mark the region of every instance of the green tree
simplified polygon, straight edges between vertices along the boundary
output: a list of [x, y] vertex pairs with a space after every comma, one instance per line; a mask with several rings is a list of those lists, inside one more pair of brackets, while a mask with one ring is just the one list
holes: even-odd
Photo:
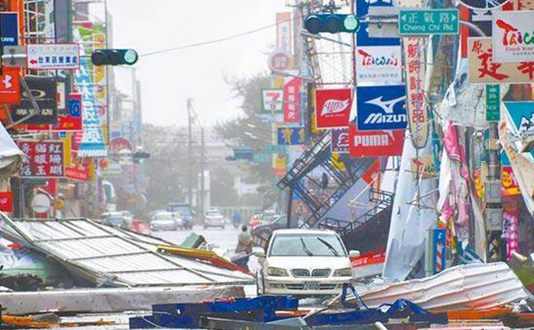
[[[226, 141], [228, 145], [233, 147], [242, 146], [247, 146], [252, 147], [255, 152], [259, 152], [264, 146], [272, 144], [272, 130], [270, 122], [262, 122], [261, 111], [262, 89], [271, 87], [271, 79], [270, 75], [264, 74], [256, 74], [249, 77], [238, 79], [226, 79], [232, 88], [234, 98], [238, 99], [241, 103], [240, 107], [242, 114], [235, 119], [222, 122], [216, 125], [216, 132]], [[264, 205], [272, 204], [277, 199], [277, 189], [274, 184], [276, 179], [272, 166], [272, 162], [264, 163], [247, 162], [242, 162], [241, 166], [248, 172], [247, 182], [262, 184], [258, 192], [262, 197]]]

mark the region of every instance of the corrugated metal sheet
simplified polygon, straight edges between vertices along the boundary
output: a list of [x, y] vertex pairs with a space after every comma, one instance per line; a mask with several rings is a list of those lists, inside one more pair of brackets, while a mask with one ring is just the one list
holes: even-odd
[[17, 233], [22, 236], [37, 248], [54, 257], [78, 274], [82, 274], [96, 284], [104, 284], [116, 286], [176, 285], [247, 283], [254, 281], [252, 277], [243, 273], [220, 268], [207, 263], [181, 257], [160, 254], [156, 252], [158, 245], [168, 245], [165, 241], [155, 238], [132, 233], [84, 219], [50, 220], [13, 220], [7, 219], [12, 225]]
[[401, 298], [409, 300], [430, 311], [467, 310], [477, 310], [494, 308], [529, 297], [522, 284], [517, 277], [504, 262], [486, 264], [473, 264], [453, 267], [431, 277], [396, 283], [382, 286], [365, 291], [360, 290], [360, 294], [365, 303], [372, 309], [384, 303], [391, 303]]

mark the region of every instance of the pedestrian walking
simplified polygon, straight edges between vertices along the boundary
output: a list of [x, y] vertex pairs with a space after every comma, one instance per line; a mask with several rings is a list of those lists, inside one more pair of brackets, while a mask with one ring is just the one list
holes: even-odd
[[251, 235], [248, 231], [248, 227], [244, 225], [241, 232], [238, 236], [238, 243], [236, 249], [236, 254], [242, 254], [242, 257], [236, 260], [235, 263], [239, 266], [248, 270], [248, 263], [252, 249], [253, 240]]

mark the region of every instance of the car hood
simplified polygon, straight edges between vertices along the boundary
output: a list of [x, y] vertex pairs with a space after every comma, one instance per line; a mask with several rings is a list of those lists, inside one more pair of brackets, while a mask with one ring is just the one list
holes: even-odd
[[268, 257], [265, 262], [265, 267], [274, 267], [288, 269], [300, 268], [307, 269], [327, 268], [334, 269], [347, 268], [351, 266], [350, 259], [347, 257]]

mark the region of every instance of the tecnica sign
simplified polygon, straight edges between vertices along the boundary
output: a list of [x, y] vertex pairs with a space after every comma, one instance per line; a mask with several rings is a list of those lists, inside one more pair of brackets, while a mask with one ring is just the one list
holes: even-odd
[[534, 61], [534, 11], [497, 11], [493, 13], [493, 61], [498, 63], [509, 62], [523, 62]]

